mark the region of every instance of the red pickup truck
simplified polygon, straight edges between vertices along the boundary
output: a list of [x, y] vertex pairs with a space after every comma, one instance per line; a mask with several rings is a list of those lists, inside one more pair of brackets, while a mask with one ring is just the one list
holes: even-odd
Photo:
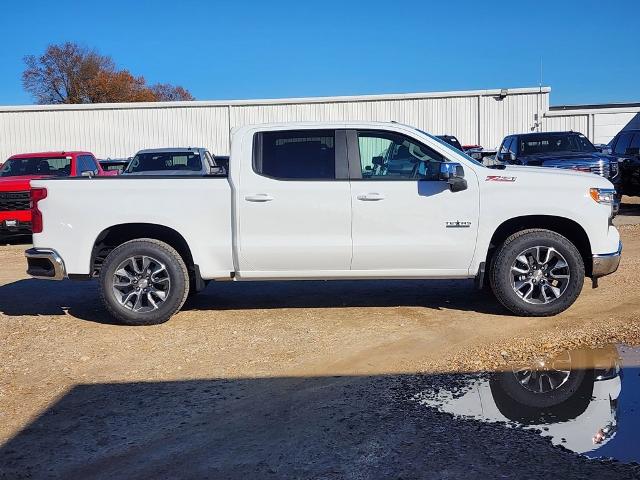
[[96, 176], [110, 175], [102, 169], [92, 153], [79, 151], [65, 152], [48, 152], [20, 154], [11, 157], [0, 167], [0, 237], [31, 233], [30, 188], [30, 181], [36, 179], [56, 177], [85, 176], [89, 175]]

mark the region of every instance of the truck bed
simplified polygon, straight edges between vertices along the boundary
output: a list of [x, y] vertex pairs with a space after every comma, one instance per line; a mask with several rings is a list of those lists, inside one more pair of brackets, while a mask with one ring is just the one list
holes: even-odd
[[[218, 278], [229, 277], [229, 272], [233, 271], [232, 251], [231, 190], [228, 180], [223, 177], [182, 177], [164, 178], [124, 177], [105, 177], [99, 178], [48, 179], [32, 181], [32, 188], [43, 187], [47, 189], [47, 197], [38, 204], [43, 214], [47, 243], [56, 245], [58, 252], [65, 260], [67, 273], [71, 275], [86, 275], [91, 273], [92, 249], [101, 232], [114, 225], [135, 224], [164, 225], [178, 232], [186, 241], [203, 277], [208, 278]], [[42, 234], [33, 234], [34, 247], [47, 247], [40, 242]]]

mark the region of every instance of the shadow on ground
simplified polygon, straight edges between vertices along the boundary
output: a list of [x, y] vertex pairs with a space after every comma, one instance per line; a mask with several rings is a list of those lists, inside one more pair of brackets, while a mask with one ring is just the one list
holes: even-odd
[[[212, 282], [205, 291], [188, 300], [182, 310], [224, 310], [304, 308], [377, 307], [416, 306], [438, 310], [442, 308], [500, 315], [508, 314], [489, 293], [475, 290], [472, 281], [408, 280], [360, 280], [356, 281], [296, 281], [274, 282]], [[0, 286], [0, 313], [11, 316], [34, 315], [61, 315], [66, 312], [79, 319], [110, 324], [113, 320], [106, 314], [99, 300], [98, 285], [96, 281], [70, 281], [54, 282], [32, 279], [26, 279]]]
[[455, 417], [409, 400], [415, 394], [442, 381], [432, 376], [393, 376], [206, 380], [174, 382], [77, 385], [0, 449], [0, 479], [34, 478], [314, 478], [331, 479], [348, 478], [630, 478], [639, 473], [632, 466], [589, 461], [551, 443], [534, 432]]
[[623, 216], [640, 216], [640, 203], [621, 203], [620, 208], [618, 215]]

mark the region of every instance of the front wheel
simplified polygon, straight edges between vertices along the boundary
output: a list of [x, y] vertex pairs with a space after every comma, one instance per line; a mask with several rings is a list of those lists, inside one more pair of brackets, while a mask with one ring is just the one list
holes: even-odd
[[520, 316], [552, 316], [564, 311], [574, 303], [581, 291], [584, 281], [585, 273], [584, 262], [578, 250], [568, 239], [557, 233], [548, 230], [532, 229], [519, 232], [509, 237], [498, 249], [493, 258], [490, 275], [491, 286], [497, 299], [510, 311]]
[[189, 278], [186, 266], [178, 252], [166, 243], [153, 239], [139, 239], [127, 242], [114, 249], [106, 258], [100, 273], [100, 287], [103, 304], [112, 316], [122, 323], [129, 325], [149, 325], [163, 323], [180, 310], [187, 297], [189, 289]]

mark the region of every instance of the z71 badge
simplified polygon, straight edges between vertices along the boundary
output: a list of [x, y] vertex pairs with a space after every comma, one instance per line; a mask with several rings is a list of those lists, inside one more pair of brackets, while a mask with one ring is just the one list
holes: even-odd
[[517, 177], [505, 176], [487, 176], [485, 181], [505, 182], [515, 182], [515, 181]]
[[468, 228], [471, 226], [471, 222], [466, 221], [460, 222], [462, 221], [447, 221], [445, 224], [447, 229], [448, 228]]

